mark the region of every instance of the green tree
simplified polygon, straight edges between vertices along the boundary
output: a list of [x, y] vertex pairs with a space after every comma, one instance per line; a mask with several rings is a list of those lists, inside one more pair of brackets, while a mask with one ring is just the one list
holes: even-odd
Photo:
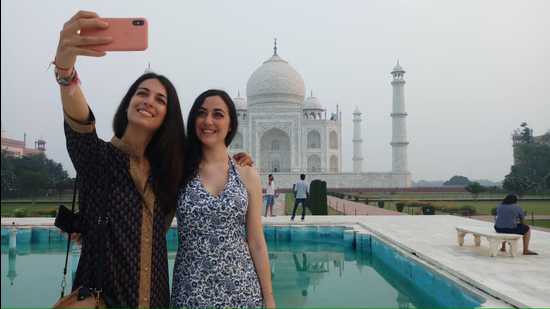
[[66, 171], [63, 168], [61, 164], [49, 159], [43, 154], [29, 156], [18, 158], [9, 156], [6, 152], [2, 152], [2, 195], [4, 198], [9, 197], [21, 197], [28, 196], [33, 198], [52, 190], [61, 191], [71, 186], [71, 182]]
[[535, 184], [533, 183], [526, 177], [516, 176], [513, 172], [505, 177], [503, 184], [503, 188], [509, 192], [512, 192], [522, 196], [533, 188]]
[[456, 175], [452, 177], [442, 185], [447, 186], [467, 186], [469, 183], [470, 185], [470, 180], [466, 177], [464, 176]]
[[475, 199], [477, 199], [480, 193], [485, 192], [486, 190], [486, 188], [479, 183], [477, 182], [472, 182], [465, 187], [466, 191], [467, 191], [472, 194]]
[[526, 144], [531, 143], [534, 141], [532, 129], [529, 128], [527, 123], [526, 122], [522, 122], [520, 126], [521, 128], [519, 131], [520, 136], [520, 140], [521, 142]]
[[522, 194], [529, 192], [535, 193], [550, 192], [550, 146], [548, 141], [550, 141], [550, 132], [536, 138], [533, 135], [533, 130], [528, 127], [527, 123], [523, 122], [520, 126], [520, 128], [515, 130], [513, 135], [514, 147], [514, 163], [509, 174], [505, 176], [503, 187], [507, 190]]
[[527, 187], [527, 191], [538, 192], [546, 192], [550, 191], [550, 187], [547, 178], [550, 173], [550, 145], [535, 143], [524, 143], [515, 145], [515, 150], [517, 157], [516, 164], [512, 166], [510, 174], [505, 177], [505, 182], [509, 188], [511, 186], [517, 189]]
[[13, 159], [3, 150], [1, 153], [1, 193], [3, 197], [10, 197], [15, 193], [16, 189], [16, 181], [14, 169]]
[[48, 181], [47, 175], [38, 171], [27, 170], [23, 170], [18, 176], [18, 184], [21, 189], [21, 191], [24, 195], [29, 196], [34, 199], [38, 194], [45, 192], [45, 188], [47, 187]]

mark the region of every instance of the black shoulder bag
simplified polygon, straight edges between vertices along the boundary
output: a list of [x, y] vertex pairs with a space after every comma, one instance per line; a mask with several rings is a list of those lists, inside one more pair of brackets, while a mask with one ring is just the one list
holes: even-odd
[[[61, 293], [60, 298], [52, 308], [106, 308], [106, 304], [104, 299], [103, 288], [104, 259], [100, 257], [97, 261], [97, 268], [95, 273], [94, 288], [82, 286], [76, 289], [70, 294], [65, 297], [65, 292], [67, 272], [68, 260], [71, 242], [71, 234], [76, 233], [82, 233], [84, 230], [80, 216], [74, 211], [76, 199], [78, 176], [76, 176], [74, 186], [72, 204], [70, 212], [64, 205], [60, 205], [58, 211], [55, 221], [55, 226], [68, 234], [65, 262], [63, 273], [63, 277], [61, 285]], [[108, 217], [100, 215], [97, 219], [97, 226], [93, 226], [99, 236], [105, 236], [107, 231], [107, 226], [109, 222]], [[97, 245], [98, 252], [105, 252], [104, 241], [100, 240]]]

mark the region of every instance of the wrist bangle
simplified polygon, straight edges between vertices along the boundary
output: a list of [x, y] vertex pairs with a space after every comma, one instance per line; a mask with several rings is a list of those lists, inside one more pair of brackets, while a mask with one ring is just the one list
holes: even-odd
[[77, 70], [73, 68], [71, 74], [68, 76], [62, 77], [64, 76], [60, 76], [58, 68], [56, 67], [55, 71], [54, 69], [55, 76], [57, 83], [61, 86], [69, 86], [74, 83], [78, 83], [78, 75], [76, 71]]

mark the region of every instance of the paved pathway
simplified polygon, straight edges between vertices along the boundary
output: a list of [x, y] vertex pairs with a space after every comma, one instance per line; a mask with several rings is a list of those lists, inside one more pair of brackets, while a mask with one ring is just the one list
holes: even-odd
[[328, 206], [346, 215], [402, 215], [406, 214], [395, 211], [389, 210], [352, 201], [342, 199], [332, 196], [327, 196], [327, 202]]
[[[273, 208], [273, 215], [276, 216], [284, 216], [285, 214], [285, 194], [279, 194], [279, 195], [275, 200], [275, 202]], [[263, 201], [262, 210], [262, 216], [266, 214], [265, 200]]]

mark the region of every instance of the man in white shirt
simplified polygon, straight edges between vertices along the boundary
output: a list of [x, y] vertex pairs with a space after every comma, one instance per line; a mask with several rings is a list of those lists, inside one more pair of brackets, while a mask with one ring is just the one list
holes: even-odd
[[305, 181], [305, 174], [301, 174], [300, 176], [300, 180], [294, 185], [293, 189], [295, 196], [295, 203], [291, 219], [293, 221], [295, 216], [298, 205], [301, 204], [303, 209], [302, 214], [301, 221], [304, 221], [305, 217], [306, 207], [306, 200], [309, 194], [309, 187], [307, 183]]
[[274, 216], [273, 213], [273, 208], [274, 202], [276, 195], [276, 191], [277, 189], [275, 184], [273, 175], [269, 173], [268, 178], [268, 183], [265, 189], [265, 194], [266, 204], [265, 215], [263, 216], [267, 217], [268, 208], [269, 210], [270, 216]]

